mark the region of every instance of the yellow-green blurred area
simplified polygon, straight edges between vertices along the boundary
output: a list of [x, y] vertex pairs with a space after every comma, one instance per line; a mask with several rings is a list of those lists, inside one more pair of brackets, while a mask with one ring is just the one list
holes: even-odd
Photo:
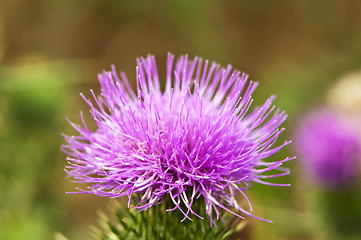
[[[231, 63], [235, 68], [249, 73], [251, 79], [261, 82], [254, 96], [256, 104], [260, 104], [273, 94], [277, 94], [276, 105], [287, 111], [289, 118], [284, 125], [287, 129], [284, 138], [291, 139], [294, 125], [303, 111], [316, 105], [324, 103], [330, 87], [344, 75], [361, 70], [361, 0], [326, 0], [322, 1], [302, 0], [234, 0], [230, 1], [182, 0], [151, 0], [147, 1], [133, 0], [0, 0], [0, 239], [14, 240], [65, 239], [93, 239], [91, 227], [97, 225], [99, 210], [107, 210], [111, 200], [89, 195], [68, 195], [64, 192], [76, 191], [76, 185], [67, 179], [63, 169], [67, 164], [65, 155], [60, 149], [64, 141], [61, 134], [77, 134], [66, 121], [66, 117], [75, 122], [81, 122], [79, 112], [84, 111], [91, 126], [88, 107], [79, 96], [80, 91], [89, 96], [89, 88], [99, 93], [97, 74], [113, 64], [120, 70], [124, 70], [134, 87], [136, 57], [155, 54], [164, 82], [166, 57], [169, 51], [177, 55], [188, 53], [190, 57], [197, 56], [216, 61], [224, 65]], [[247, 218], [247, 226], [242, 235], [244, 239], [337, 239], [332, 232], [332, 226], [323, 221], [321, 209], [317, 207], [318, 192], [309, 187], [302, 177], [298, 159], [286, 164], [292, 171], [291, 175], [275, 181], [292, 183], [292, 187], [252, 186], [248, 194], [253, 203], [254, 215], [274, 220], [273, 224]], [[291, 147], [286, 148], [276, 158], [295, 155]], [[328, 208], [329, 217], [339, 218], [338, 212]]]

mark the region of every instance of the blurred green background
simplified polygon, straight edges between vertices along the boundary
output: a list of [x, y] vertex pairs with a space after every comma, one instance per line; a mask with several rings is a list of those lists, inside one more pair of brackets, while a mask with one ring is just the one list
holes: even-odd
[[[249, 73], [252, 79], [261, 82], [254, 96], [257, 105], [273, 94], [277, 95], [276, 104], [286, 111], [290, 116], [285, 125], [287, 129], [284, 138], [291, 139], [293, 128], [297, 118], [308, 108], [324, 102], [329, 88], [345, 74], [361, 70], [361, 0], [292, 1], [286, 0], [237, 0], [225, 1], [185, 0], [175, 1], [165, 0], [133, 1], [113, 0], [0, 0], [0, 239], [76, 239], [92, 239], [91, 226], [97, 226], [99, 210], [108, 211], [110, 200], [88, 195], [65, 195], [66, 191], [73, 191], [76, 185], [67, 180], [63, 170], [66, 163], [66, 155], [59, 150], [64, 141], [60, 133], [76, 134], [65, 120], [65, 116], [76, 122], [80, 122], [79, 110], [88, 113], [88, 108], [79, 95], [80, 91], [89, 97], [89, 88], [99, 92], [97, 74], [114, 63], [118, 70], [124, 70], [134, 86], [135, 58], [150, 53], [156, 55], [160, 73], [164, 74], [167, 51], [178, 55], [187, 53], [192, 57], [196, 55], [225, 65], [230, 63], [236, 68]], [[244, 239], [336, 239], [331, 226], [320, 217], [323, 211], [317, 204], [321, 190], [312, 188], [304, 182], [296, 160], [286, 165], [292, 169], [292, 174], [277, 181], [293, 183], [291, 188], [285, 188], [254, 185], [249, 193], [256, 215], [274, 220], [273, 225], [248, 218], [248, 224], [243, 234]], [[276, 157], [296, 155], [290, 146]], [[339, 217], [338, 213], [326, 210], [331, 217]]]

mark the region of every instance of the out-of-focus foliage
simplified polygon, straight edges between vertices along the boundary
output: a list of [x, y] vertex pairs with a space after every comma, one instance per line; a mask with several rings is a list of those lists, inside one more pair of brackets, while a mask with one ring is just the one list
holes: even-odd
[[[342, 76], [361, 69], [361, 0], [300, 1], [268, 0], [251, 1], [241, 0], [223, 1], [215, 0], [185, 1], [65, 0], [16, 0], [12, 1], [0, 0], [0, 239], [61, 239], [63, 235], [70, 239], [91, 239], [89, 225], [97, 225], [97, 209], [105, 209], [109, 201], [86, 195], [66, 195], [65, 191], [74, 191], [74, 185], [64, 178], [65, 154], [61, 153], [60, 146], [64, 142], [60, 133], [73, 131], [65, 121], [65, 117], [80, 123], [79, 110], [85, 110], [85, 117], [90, 118], [87, 108], [79, 96], [79, 91], [89, 96], [89, 89], [99, 90], [96, 74], [112, 64], [125, 71], [135, 87], [135, 58], [150, 53], [155, 54], [159, 63], [164, 62], [168, 51], [177, 55], [185, 53], [219, 61], [223, 65], [230, 63], [236, 68], [249, 73], [252, 79], [260, 82], [255, 98], [260, 105], [270, 94], [277, 94], [276, 105], [282, 107], [290, 116], [286, 124], [289, 139], [298, 117], [309, 108], [325, 101], [328, 90]], [[247, 239], [341, 239], [335, 232], [339, 225], [326, 219], [342, 218], [343, 210], [339, 209], [332, 214], [326, 204], [320, 205], [325, 197], [333, 204], [343, 198], [343, 193], [327, 193], [313, 189], [302, 177], [300, 166], [296, 160], [286, 164], [292, 171], [291, 175], [276, 181], [289, 182], [293, 185], [288, 188], [275, 188], [255, 184], [251, 191], [247, 194], [255, 204], [256, 215], [274, 220], [273, 224], [266, 223], [249, 219], [243, 231], [247, 231]], [[284, 156], [294, 155], [290, 146], [289, 153], [283, 152]], [[349, 202], [349, 209], [356, 208], [357, 204]], [[161, 75], [166, 73], [164, 67], [159, 69]], [[356, 184], [355, 191], [359, 191], [360, 186]]]
[[60, 225], [63, 211], [61, 189], [63, 184], [58, 184], [62, 181], [61, 166], [56, 160], [59, 154], [58, 148], [62, 140], [60, 134], [55, 132], [63, 130], [61, 119], [68, 101], [65, 97], [65, 84], [69, 76], [56, 67], [42, 64], [25, 64], [21, 65], [0, 69], [0, 90], [1, 94], [0, 101], [1, 108], [0, 113], [1, 124], [0, 145], [1, 158], [0, 165], [1, 172], [0, 179], [1, 198], [0, 205], [1, 209], [0, 220], [0, 239], [42, 239], [51, 238], [54, 230]]

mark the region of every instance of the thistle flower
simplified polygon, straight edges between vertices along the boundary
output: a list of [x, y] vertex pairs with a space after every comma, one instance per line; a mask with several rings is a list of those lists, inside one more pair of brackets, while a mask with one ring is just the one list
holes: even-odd
[[326, 109], [318, 109], [308, 114], [301, 120], [301, 124], [297, 128], [295, 139], [295, 147], [301, 157], [306, 173], [312, 177], [315, 181], [323, 186], [333, 188], [339, 186], [344, 186], [352, 182], [358, 174], [358, 170], [359, 160], [361, 152], [359, 136], [359, 126], [349, 118], [346, 119], [333, 110], [325, 108]]
[[[133, 91], [124, 73], [119, 78], [113, 65], [110, 72], [104, 72], [98, 76], [100, 82], [102, 94], [98, 97], [91, 91], [96, 105], [82, 95], [91, 108], [91, 113], [99, 128], [94, 132], [89, 130], [83, 118], [83, 127], [70, 123], [81, 135], [76, 137], [65, 136], [67, 143], [63, 148], [68, 155], [69, 165], [65, 171], [78, 182], [90, 184], [89, 189], [79, 191], [111, 198], [129, 196], [128, 208], [132, 202], [134, 207], [140, 211], [161, 203], [167, 198], [174, 204], [173, 210], [177, 209], [185, 215], [183, 220], [193, 215], [203, 218], [193, 207], [195, 201], [204, 201], [206, 212], [214, 225], [214, 217], [219, 218], [221, 209], [243, 218], [241, 215], [253, 215], [240, 206], [235, 194], [240, 193], [248, 200], [245, 193], [251, 182], [255, 182], [277, 186], [288, 186], [288, 184], [276, 184], [263, 181], [264, 178], [286, 175], [290, 171], [280, 166], [291, 158], [270, 162], [262, 161], [272, 155], [289, 143], [288, 141], [278, 146], [272, 147], [284, 129], [277, 129], [287, 117], [285, 113], [272, 106], [273, 95], [260, 107], [246, 115], [253, 101], [251, 95], [259, 83], [250, 81], [247, 86], [247, 75], [236, 70], [232, 71], [232, 67], [222, 68], [215, 63], [203, 62], [201, 58], [188, 59], [187, 55], [180, 57], [173, 70], [174, 55], [168, 54], [165, 92], [161, 91], [154, 55], [138, 59], [136, 71], [137, 81], [137, 92]], [[280, 170], [276, 175], [263, 175], [270, 170]]]

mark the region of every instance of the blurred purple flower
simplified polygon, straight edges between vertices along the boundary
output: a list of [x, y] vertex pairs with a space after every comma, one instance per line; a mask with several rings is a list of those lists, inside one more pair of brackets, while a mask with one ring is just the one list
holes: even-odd
[[330, 187], [344, 186], [352, 182], [358, 174], [358, 164], [361, 152], [359, 134], [359, 128], [353, 120], [347, 119], [331, 109], [320, 109], [310, 113], [303, 118], [300, 125], [297, 129], [294, 146], [298, 152], [307, 173], [319, 183], [323, 186]]
[[[201, 218], [192, 208], [193, 203], [203, 197], [207, 212], [213, 224], [213, 217], [220, 218], [220, 208], [240, 217], [232, 208], [247, 215], [253, 216], [241, 207], [236, 199], [237, 191], [248, 200], [244, 193], [250, 185], [250, 181], [277, 186], [289, 186], [285, 184], [264, 183], [263, 178], [276, 177], [288, 174], [288, 170], [281, 167], [282, 163], [293, 158], [288, 158], [273, 162], [263, 162], [264, 159], [272, 155], [290, 142], [285, 142], [277, 147], [271, 148], [283, 130], [277, 129], [287, 116], [271, 105], [274, 96], [270, 97], [264, 104], [246, 115], [253, 101], [251, 95], [259, 83], [251, 82], [246, 86], [248, 76], [237, 71], [232, 71], [232, 67], [222, 68], [215, 63], [209, 64], [207, 60], [203, 65], [201, 59], [188, 60], [187, 55], [180, 58], [173, 69], [174, 55], [168, 54], [165, 92], [161, 91], [154, 55], [138, 59], [136, 71], [138, 92], [134, 93], [124, 73], [119, 78], [113, 66], [111, 72], [104, 72], [98, 76], [100, 81], [102, 94], [98, 98], [91, 90], [96, 106], [82, 95], [91, 108], [91, 113], [99, 128], [94, 132], [90, 131], [83, 120], [83, 127], [72, 124], [81, 136], [64, 137], [68, 144], [62, 148], [69, 155], [67, 173], [79, 182], [93, 184], [86, 189], [79, 191], [114, 198], [125, 196], [129, 198], [128, 207], [133, 200], [136, 209], [145, 210], [154, 205], [159, 204], [168, 196], [175, 206], [172, 210], [179, 209], [187, 219], [191, 213]], [[275, 169], [281, 172], [268, 176], [262, 174]]]

